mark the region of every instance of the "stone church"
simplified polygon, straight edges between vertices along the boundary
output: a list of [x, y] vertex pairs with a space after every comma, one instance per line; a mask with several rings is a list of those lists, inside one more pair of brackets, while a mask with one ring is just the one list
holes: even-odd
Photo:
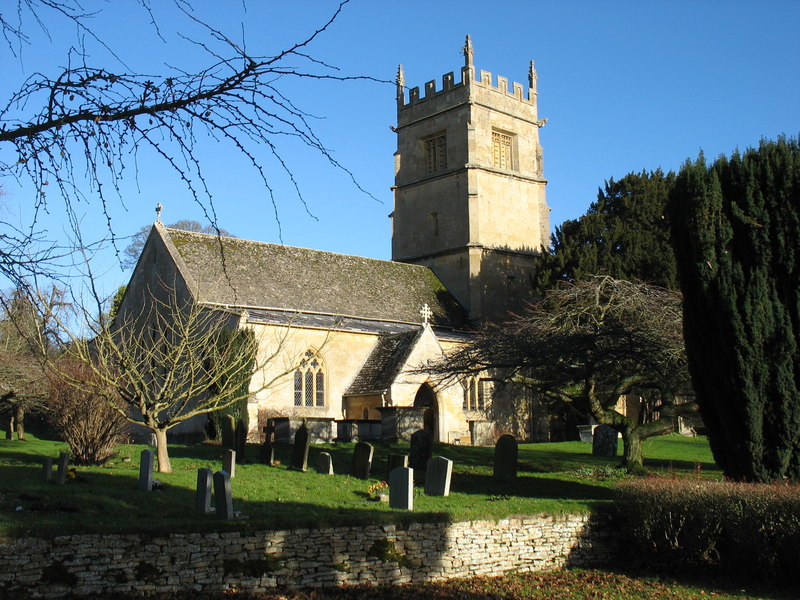
[[[440, 386], [422, 368], [467, 339], [473, 326], [497, 318], [531, 298], [535, 256], [547, 245], [550, 231], [538, 129], [545, 123], [537, 115], [536, 73], [531, 61], [527, 87], [474, 68], [472, 44], [467, 37], [459, 82], [452, 72], [444, 75], [439, 90], [434, 80], [407, 90], [402, 66], [398, 71], [394, 203], [392, 218], [392, 261], [387, 261], [177, 230], [154, 223], [123, 300], [119, 314], [135, 310], [144, 296], [168, 282], [176, 294], [229, 315], [233, 326], [254, 329], [261, 354], [276, 355], [253, 379], [248, 409], [251, 437], [256, 438], [269, 418], [278, 426], [278, 437], [287, 437], [305, 419], [315, 440], [401, 438], [424, 426], [441, 442], [487, 444], [504, 432], [530, 437], [530, 416], [522, 416], [509, 400], [513, 391], [489, 378], [475, 378]], [[181, 427], [203, 430], [200, 419]], [[276, 383], [261, 391], [261, 383], [277, 377]]]

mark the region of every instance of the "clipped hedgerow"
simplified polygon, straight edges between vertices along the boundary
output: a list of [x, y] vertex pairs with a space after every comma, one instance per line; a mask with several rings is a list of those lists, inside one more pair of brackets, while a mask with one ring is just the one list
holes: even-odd
[[674, 565], [678, 568], [716, 568], [723, 572], [751, 578], [768, 578], [791, 582], [800, 582], [800, 499], [800, 486], [787, 484], [753, 484], [709, 481], [697, 479], [648, 478], [620, 482], [615, 488], [614, 514], [622, 550], [650, 565]]

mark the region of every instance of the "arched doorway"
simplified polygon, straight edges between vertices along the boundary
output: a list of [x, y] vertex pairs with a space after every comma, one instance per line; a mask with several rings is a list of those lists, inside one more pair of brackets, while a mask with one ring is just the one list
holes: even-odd
[[424, 408], [423, 419], [423, 428], [431, 434], [434, 441], [438, 441], [438, 404], [434, 390], [428, 383], [423, 383], [420, 387], [416, 394], [413, 406], [416, 408]]

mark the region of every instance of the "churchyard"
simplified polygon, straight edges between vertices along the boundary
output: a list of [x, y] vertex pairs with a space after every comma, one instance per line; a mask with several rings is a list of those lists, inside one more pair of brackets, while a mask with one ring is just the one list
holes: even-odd
[[[410, 454], [409, 443], [374, 444], [369, 478], [358, 478], [356, 443], [317, 445], [309, 447], [306, 472], [290, 470], [293, 445], [275, 445], [274, 467], [259, 463], [260, 445], [247, 444], [244, 461], [227, 467], [236, 473], [230, 480], [233, 509], [248, 518], [228, 520], [196, 510], [198, 471], [207, 468], [209, 474], [223, 470], [226, 450], [218, 444], [171, 445], [173, 473], [148, 472], [153, 482], [150, 492], [139, 477], [143, 445], [121, 445], [117, 456], [101, 467], [67, 467], [63, 485], [56, 484], [59, 453], [67, 450], [66, 444], [31, 437], [27, 443], [0, 440], [0, 488], [3, 519], [0, 523], [0, 533], [4, 536], [69, 534], [79, 532], [152, 533], [247, 529], [278, 529], [368, 524], [495, 519], [513, 515], [590, 511], [596, 504], [609, 502], [612, 484], [625, 474], [615, 467], [619, 459], [592, 456], [589, 442], [520, 444], [517, 477], [507, 481], [494, 477], [495, 448], [434, 444], [431, 454], [453, 460], [449, 496], [427, 495], [417, 472], [417, 485], [413, 489], [413, 511], [392, 509], [389, 503], [374, 499], [387, 492], [389, 456]], [[647, 441], [645, 466], [658, 472], [720, 477], [705, 440], [672, 435]], [[44, 480], [43, 457], [52, 458], [52, 481]], [[319, 459], [332, 463], [334, 475], [317, 473]]]

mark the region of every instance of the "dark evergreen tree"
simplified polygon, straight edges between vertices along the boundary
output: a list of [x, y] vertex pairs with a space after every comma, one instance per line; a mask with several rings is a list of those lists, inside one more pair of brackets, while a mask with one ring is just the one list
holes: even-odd
[[664, 174], [660, 169], [652, 172], [631, 173], [617, 181], [611, 179], [605, 183], [604, 189], [599, 189], [597, 201], [592, 203], [586, 214], [577, 219], [564, 221], [552, 237], [552, 250], [543, 257], [537, 280], [537, 289], [542, 293], [560, 281], [570, 282], [592, 275], [605, 275], [624, 280], [636, 280], [670, 289], [677, 289], [676, 270], [669, 235], [669, 227], [664, 211], [675, 177], [673, 173]]
[[748, 481], [800, 480], [800, 355], [797, 348], [800, 331], [800, 149], [797, 140], [780, 139], [776, 142], [762, 141], [759, 148], [721, 158], [708, 167], [702, 156], [695, 162], [683, 165], [669, 203], [678, 267], [684, 298], [684, 324], [689, 364], [698, 401], [716, 460], [729, 478]]

